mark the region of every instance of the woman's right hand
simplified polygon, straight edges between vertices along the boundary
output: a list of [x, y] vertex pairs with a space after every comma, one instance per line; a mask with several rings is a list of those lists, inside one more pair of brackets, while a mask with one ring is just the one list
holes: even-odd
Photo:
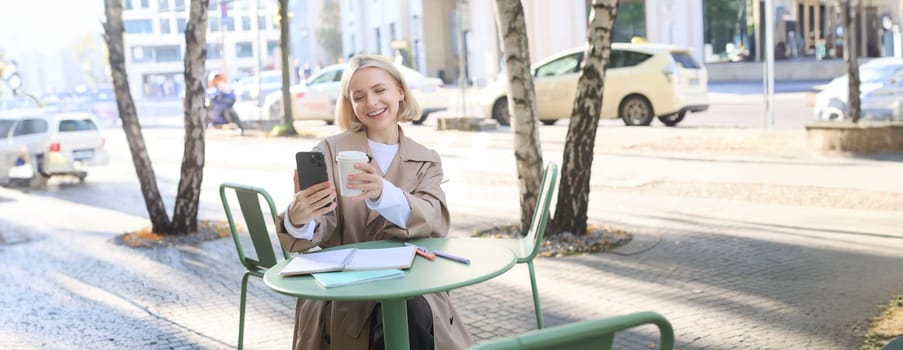
[[299, 190], [297, 170], [295, 173], [295, 191], [294, 198], [289, 207], [287, 214], [291, 224], [295, 226], [303, 225], [318, 217], [335, 209], [336, 203], [336, 192], [335, 188], [331, 182], [327, 181], [311, 186], [304, 190]]

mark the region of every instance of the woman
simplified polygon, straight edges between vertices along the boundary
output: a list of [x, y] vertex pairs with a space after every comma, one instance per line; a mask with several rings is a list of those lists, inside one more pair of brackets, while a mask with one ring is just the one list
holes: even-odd
[[[329, 247], [364, 241], [421, 237], [444, 237], [448, 231], [449, 217], [444, 194], [440, 186], [443, 175], [439, 155], [405, 136], [398, 124], [419, 117], [421, 110], [400, 73], [390, 62], [381, 57], [363, 55], [351, 58], [342, 76], [340, 96], [336, 110], [336, 119], [343, 132], [325, 139], [315, 148], [325, 154], [330, 181], [299, 191], [295, 172], [296, 192], [288, 209], [279, 219], [278, 236], [283, 247], [292, 252], [304, 251], [314, 246]], [[298, 299], [293, 349], [383, 349], [381, 314], [377, 304], [370, 302], [335, 302]], [[412, 298], [407, 301], [411, 349], [463, 349], [473, 343], [445, 292]], [[348, 176], [349, 187], [363, 191], [361, 195], [354, 197], [337, 197], [338, 172], [332, 161], [340, 151], [362, 151], [370, 155], [371, 161], [354, 165], [364, 173]]]

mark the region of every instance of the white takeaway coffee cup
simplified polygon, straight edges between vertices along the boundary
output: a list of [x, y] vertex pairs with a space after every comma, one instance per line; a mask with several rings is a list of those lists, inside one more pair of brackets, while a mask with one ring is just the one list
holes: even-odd
[[363, 173], [363, 171], [355, 168], [354, 165], [358, 163], [365, 163], [369, 162], [369, 158], [366, 153], [358, 151], [342, 151], [337, 154], [336, 159], [338, 166], [339, 182], [341, 195], [347, 197], [357, 196], [363, 193], [361, 190], [347, 188], [347, 177], [354, 174]]

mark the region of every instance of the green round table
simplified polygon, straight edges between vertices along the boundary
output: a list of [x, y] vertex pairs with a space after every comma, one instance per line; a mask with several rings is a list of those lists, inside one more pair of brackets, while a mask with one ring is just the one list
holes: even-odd
[[[319, 285], [311, 275], [282, 277], [279, 273], [290, 260], [283, 261], [268, 270], [263, 279], [268, 287], [282, 294], [305, 299], [343, 301], [375, 301], [381, 304], [386, 349], [409, 349], [408, 338], [408, 324], [405, 300], [415, 296], [446, 291], [471, 285], [491, 279], [509, 270], [516, 263], [515, 255], [510, 249], [496, 245], [486, 244], [485, 240], [464, 238], [422, 238], [408, 241], [432, 251], [440, 251], [471, 259], [471, 263], [467, 265], [437, 256], [433, 262], [417, 255], [411, 268], [404, 271], [404, 277], [333, 288], [325, 288]], [[404, 241], [370, 241], [330, 248], [335, 249], [354, 247], [359, 248], [381, 248], [401, 246]]]

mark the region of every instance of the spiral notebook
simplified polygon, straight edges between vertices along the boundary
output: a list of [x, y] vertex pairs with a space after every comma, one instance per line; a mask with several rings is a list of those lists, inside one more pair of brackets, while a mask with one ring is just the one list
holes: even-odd
[[360, 271], [394, 269], [407, 269], [412, 265], [416, 251], [416, 247], [410, 246], [403, 246], [399, 247], [370, 249], [351, 248], [335, 250], [321, 251], [296, 256], [279, 272], [283, 276], [303, 275], [322, 272], [345, 271]]

